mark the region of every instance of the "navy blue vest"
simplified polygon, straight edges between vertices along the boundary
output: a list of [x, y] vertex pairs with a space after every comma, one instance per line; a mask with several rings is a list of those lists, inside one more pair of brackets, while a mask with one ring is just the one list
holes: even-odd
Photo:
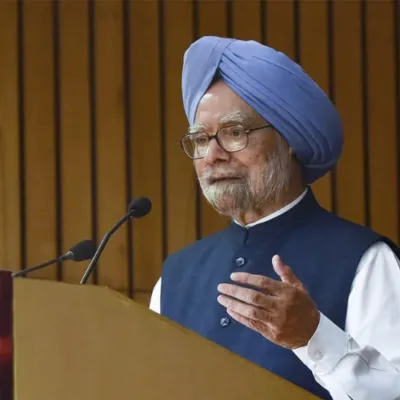
[[233, 223], [226, 229], [201, 240], [169, 257], [164, 264], [162, 277], [161, 298], [161, 314], [295, 384], [322, 398], [331, 399], [329, 393], [316, 382], [311, 372], [297, 357], [293, 352], [272, 343], [254, 331], [232, 320], [223, 307], [216, 301], [218, 294], [217, 287], [221, 282], [230, 282], [229, 275], [235, 271], [243, 271], [266, 276], [279, 280], [272, 267], [271, 259], [274, 254], [279, 254], [285, 263], [290, 266], [312, 296], [320, 311], [344, 330], [348, 298], [357, 267], [360, 259], [369, 246], [378, 241], [384, 241], [393, 246], [391, 242], [368, 229], [344, 220], [321, 208], [310, 190], [301, 202], [283, 215], [248, 229]]

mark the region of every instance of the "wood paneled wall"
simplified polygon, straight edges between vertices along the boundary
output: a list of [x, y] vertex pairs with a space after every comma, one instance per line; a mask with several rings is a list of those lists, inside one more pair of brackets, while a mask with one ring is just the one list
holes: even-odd
[[[53, 258], [83, 238], [93, 238], [98, 242], [106, 231], [124, 214], [131, 199], [137, 196], [150, 196], [154, 209], [146, 218], [124, 226], [109, 242], [91, 282], [107, 285], [145, 302], [160, 273], [164, 256], [226, 225], [227, 221], [219, 216], [208, 206], [199, 193], [191, 164], [177, 143], [187, 127], [181, 100], [180, 81], [183, 53], [193, 40], [203, 35], [218, 35], [259, 40], [284, 52], [300, 63], [337, 104], [345, 125], [345, 150], [337, 169], [313, 186], [323, 205], [346, 218], [370, 226], [397, 241], [399, 237], [400, 94], [400, 1], [320, 0], [303, 1], [143, 0], [98, 0], [30, 1], [2, 0], [0, 8], [0, 267], [16, 270]], [[39, 278], [78, 282], [88, 263], [67, 264], [31, 274]]]

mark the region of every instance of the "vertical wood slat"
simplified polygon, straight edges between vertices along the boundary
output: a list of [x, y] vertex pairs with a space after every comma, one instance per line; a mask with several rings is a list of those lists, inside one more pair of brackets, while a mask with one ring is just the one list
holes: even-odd
[[[88, 42], [88, 1], [79, 2], [61, 2], [59, 7], [60, 21], [60, 62], [61, 106], [61, 153], [62, 211], [62, 249], [63, 253], [76, 243], [82, 240], [91, 238], [91, 188], [90, 141], [89, 95]], [[66, 263], [63, 272], [63, 281], [74, 283], [79, 282], [88, 262], [83, 262], [76, 265]]]
[[261, 22], [261, 9], [259, 1], [244, 2], [239, 0], [234, 0], [232, 6], [232, 36], [238, 39], [245, 40], [252, 40], [261, 41], [261, 32], [260, 28]]
[[188, 123], [182, 107], [181, 86], [181, 72], [184, 53], [192, 41], [192, 2], [165, 2], [163, 15], [165, 64], [164, 65], [165, 95], [165, 141], [167, 160], [165, 167], [166, 171], [167, 197], [166, 201], [167, 213], [167, 227], [166, 231], [168, 242], [168, 253], [176, 251], [193, 242], [196, 238], [195, 207], [196, 198], [193, 165], [179, 146], [179, 140], [188, 128]]
[[333, 4], [334, 34], [334, 60], [335, 94], [336, 105], [341, 115], [344, 127], [345, 143], [343, 153], [336, 170], [337, 196], [337, 211], [339, 215], [354, 222], [365, 224], [364, 179], [364, 165], [363, 136], [362, 95], [361, 62], [361, 12], [360, 1], [349, 2], [345, 1], [338, 1]]
[[[160, 65], [158, 21], [158, 0], [152, 0], [147, 2], [132, 2], [130, 10], [131, 41], [131, 85], [130, 89], [132, 98], [130, 113], [132, 117], [131, 147], [130, 151], [132, 159], [132, 184], [134, 197], [147, 196], [152, 200], [152, 209], [150, 214], [143, 219], [133, 222], [133, 229], [134, 235], [132, 244], [134, 249], [134, 290], [151, 290], [160, 275], [163, 258], [163, 228], [162, 205], [164, 198], [161, 190], [162, 170], [161, 144], [160, 135], [161, 128], [160, 119]], [[134, 298], [138, 299], [147, 298], [142, 294], [138, 293]], [[138, 90], [142, 85], [146, 85], [144, 90]]]
[[[198, 4], [198, 33], [199, 37], [209, 35], [226, 37], [228, 33], [227, 30], [227, 1], [220, 1], [216, 3], [199, 1]], [[230, 223], [229, 219], [222, 216], [215, 211], [201, 193], [200, 202], [201, 200], [201, 208], [202, 224], [201, 236], [204, 237], [216, 232], [226, 227]]]
[[[325, 93], [329, 94], [328, 34], [327, 24], [328, 18], [328, 11], [327, 0], [323, 0], [318, 2], [303, 2], [299, 3], [300, 11], [300, 63], [304, 69], [317, 83]], [[312, 185], [313, 190], [318, 200], [322, 206], [330, 210], [332, 209], [331, 171]]]
[[[95, 2], [95, 24], [96, 42], [95, 47], [96, 77], [96, 153], [98, 178], [96, 182], [91, 182], [97, 187], [97, 214], [98, 230], [97, 234], [99, 239], [121, 218], [126, 214], [128, 205], [126, 200], [125, 159], [124, 100], [122, 22], [122, 2], [118, 0], [113, 2]], [[128, 266], [127, 253], [127, 227], [125, 223], [114, 235], [105, 248], [98, 266], [98, 283], [120, 290], [125, 290], [127, 286], [127, 270]]]
[[166, 123], [167, 117], [166, 111], [167, 91], [167, 82], [165, 66], [166, 62], [165, 37], [164, 35], [165, 29], [165, 11], [164, 2], [158, 2], [158, 41], [159, 63], [159, 80], [160, 102], [160, 111], [159, 115], [160, 125], [160, 138], [161, 150], [160, 154], [161, 158], [161, 191], [163, 200], [162, 203], [162, 252], [163, 258], [166, 258], [168, 254], [168, 247], [169, 243], [168, 238], [168, 222], [169, 218], [168, 211], [168, 202], [167, 181], [168, 177], [167, 162], [167, 150], [166, 146], [167, 136], [167, 127]]
[[[61, 175], [62, 150], [61, 145], [61, 93], [60, 70], [60, 21], [59, 2], [52, 2], [52, 32], [53, 54], [53, 91], [54, 113], [54, 126], [55, 170], [55, 206], [56, 216], [55, 251], [56, 255], [62, 254], [62, 242], [63, 238], [62, 225], [62, 192], [63, 194]], [[57, 262], [56, 277], [57, 280], [63, 280], [63, 267], [61, 262]]]
[[0, 269], [10, 269], [14, 271], [19, 269], [21, 261], [20, 237], [21, 233], [20, 224], [20, 196], [19, 189], [20, 175], [19, 144], [18, 77], [18, 31], [17, 4], [12, 2], [1, 2], [0, 7], [0, 52], [1, 56], [0, 69], [0, 83], [1, 87], [0, 94]]
[[[123, 54], [123, 81], [124, 113], [125, 168], [126, 202], [127, 205], [131, 204], [132, 200], [132, 160], [131, 156], [132, 144], [132, 118], [131, 111], [132, 107], [131, 78], [131, 22], [130, 18], [131, 4], [130, 0], [122, 0], [122, 32]], [[126, 250], [127, 264], [127, 271], [125, 287], [129, 297], [134, 298], [134, 288], [135, 284], [133, 266], [133, 223], [127, 223], [126, 228], [127, 234], [126, 238], [127, 242]]]
[[[268, 1], [265, 9], [266, 15], [263, 16], [263, 21], [266, 26], [265, 30], [266, 34], [266, 44], [284, 53], [293, 60], [295, 59], [294, 38], [294, 7], [293, 0], [288, 0], [283, 2], [273, 1]], [[282, 27], [285, 26], [285, 34], [282, 34]]]
[[17, 69], [18, 73], [18, 129], [18, 134], [19, 144], [18, 148], [19, 164], [19, 210], [20, 232], [20, 268], [23, 269], [27, 265], [26, 244], [26, 213], [25, 200], [26, 196], [25, 177], [26, 166], [25, 155], [25, 124], [25, 95], [24, 88], [25, 84], [24, 73], [24, 64], [25, 60], [24, 53], [24, 14], [22, 1], [17, 3], [17, 21], [18, 39], [17, 48], [18, 65]]
[[[25, 184], [26, 196], [24, 200], [26, 211], [26, 242], [27, 264], [32, 265], [54, 258], [56, 254], [56, 224], [55, 149], [54, 126], [54, 76], [52, 30], [52, 4], [48, 2], [25, 2], [23, 11], [24, 25], [24, 72], [25, 126]], [[45, 269], [33, 272], [31, 276], [50, 279], [56, 279], [56, 268], [52, 266]]]
[[[98, 174], [97, 167], [97, 149], [96, 145], [97, 129], [97, 108], [96, 65], [96, 4], [95, 0], [88, 0], [88, 76], [89, 98], [89, 118], [90, 140], [90, 169], [91, 191], [91, 234], [92, 238], [97, 245], [100, 241], [98, 231], [98, 223], [97, 216], [98, 212], [97, 189]], [[90, 280], [93, 284], [98, 284], [98, 268], [93, 268]]]
[[398, 157], [397, 150], [396, 125], [396, 111], [395, 107], [396, 101], [394, 46], [394, 27], [393, 8], [391, 2], [366, 2], [366, 25], [368, 80], [369, 168], [370, 186], [370, 212], [372, 229], [388, 236], [394, 240], [398, 241], [398, 207], [397, 186], [398, 182], [396, 157]]

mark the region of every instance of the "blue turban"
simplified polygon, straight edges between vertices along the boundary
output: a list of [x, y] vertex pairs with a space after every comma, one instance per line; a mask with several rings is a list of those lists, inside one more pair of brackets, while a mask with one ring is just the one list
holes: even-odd
[[307, 184], [314, 182], [328, 172], [335, 164], [339, 158], [343, 147], [343, 130], [340, 117], [336, 109], [328, 97], [321, 89], [304, 71], [301, 67], [284, 54], [257, 42], [207, 36], [199, 39], [188, 48], [184, 56], [182, 76], [182, 92], [184, 107], [189, 123], [193, 124], [199, 102], [209, 87], [217, 73], [225, 83], [266, 120], [273, 125], [287, 141], [296, 154], [304, 169], [304, 176]]

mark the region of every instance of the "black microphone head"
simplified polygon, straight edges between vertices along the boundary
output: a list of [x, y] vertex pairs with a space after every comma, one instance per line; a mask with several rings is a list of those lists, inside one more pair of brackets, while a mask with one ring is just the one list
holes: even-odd
[[83, 261], [92, 259], [95, 253], [96, 253], [97, 247], [93, 240], [83, 240], [72, 247], [68, 253], [71, 254], [72, 252], [72, 256], [70, 259], [74, 261]]
[[139, 218], [145, 216], [151, 211], [152, 205], [151, 200], [146, 197], [142, 197], [136, 199], [131, 202], [128, 208], [128, 212], [130, 213], [132, 217]]

